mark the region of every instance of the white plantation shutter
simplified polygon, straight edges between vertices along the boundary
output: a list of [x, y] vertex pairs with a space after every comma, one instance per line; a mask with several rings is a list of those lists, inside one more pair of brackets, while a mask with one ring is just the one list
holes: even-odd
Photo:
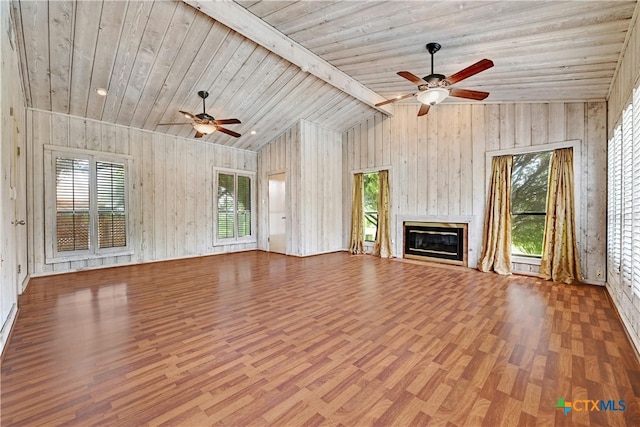
[[251, 182], [250, 177], [238, 175], [237, 178], [237, 213], [238, 237], [251, 236]]
[[90, 164], [88, 159], [56, 157], [55, 162], [56, 186], [56, 247], [58, 252], [89, 250], [90, 240]]
[[228, 172], [217, 172], [218, 193], [217, 196], [217, 226], [216, 241], [222, 241], [226, 239], [227, 244], [230, 240], [228, 239], [237, 239], [245, 241], [253, 239], [253, 233], [252, 210], [254, 193], [252, 187], [252, 177], [243, 173]]
[[125, 169], [124, 164], [118, 163], [102, 162], [98, 161], [96, 164], [96, 181], [97, 201], [98, 223], [98, 247], [102, 249], [104, 248], [125, 247], [127, 242], [126, 233], [126, 224]]
[[634, 203], [633, 196], [633, 180], [634, 176], [633, 165], [633, 160], [632, 105], [628, 105], [623, 114], [622, 127], [622, 194], [621, 255], [621, 280], [624, 285], [631, 286], [632, 282], [633, 252], [633, 207]]
[[621, 159], [621, 125], [614, 130], [614, 134], [608, 145], [608, 256], [615, 272], [620, 272], [621, 254], [621, 214], [622, 200]]
[[230, 174], [220, 173], [218, 176], [218, 229], [218, 239], [233, 238], [234, 236], [234, 217], [235, 195], [235, 184], [234, 175]]
[[633, 263], [632, 272], [632, 278], [633, 292], [640, 297], [640, 86], [634, 90], [632, 113], [633, 158], [633, 169], [634, 173], [633, 178], [633, 226], [632, 235], [628, 237], [632, 240]]

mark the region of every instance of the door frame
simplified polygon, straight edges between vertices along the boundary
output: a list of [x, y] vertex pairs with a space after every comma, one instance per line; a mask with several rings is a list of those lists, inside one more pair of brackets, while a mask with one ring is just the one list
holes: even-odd
[[[267, 238], [267, 250], [271, 253], [271, 241], [270, 243], [271, 231], [270, 217], [271, 211], [271, 200], [270, 187], [271, 177], [275, 175], [284, 175], [285, 195], [284, 193], [285, 216], [288, 217], [289, 211], [287, 201], [288, 186], [287, 185], [287, 174], [286, 170], [275, 170], [267, 173], [267, 231], [268, 229]], [[288, 218], [285, 221], [285, 245], [283, 254], [288, 254], [287, 241], [287, 227], [286, 225]]]

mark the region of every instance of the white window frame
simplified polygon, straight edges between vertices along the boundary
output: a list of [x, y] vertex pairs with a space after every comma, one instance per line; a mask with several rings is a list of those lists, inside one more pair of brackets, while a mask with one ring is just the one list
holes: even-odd
[[[573, 148], [574, 189], [574, 202], [576, 223], [581, 218], [580, 214], [581, 200], [580, 184], [581, 170], [581, 150], [582, 140], [569, 140], [567, 141], [531, 146], [488, 151], [485, 154], [485, 189], [489, 188], [491, 172], [491, 166], [493, 157], [507, 155], [517, 155], [550, 151], [566, 148]], [[541, 265], [541, 258], [535, 257], [512, 256], [510, 261], [514, 264], [518, 264]], [[580, 235], [579, 230], [576, 230], [578, 247], [580, 247]], [[577, 223], [579, 229], [581, 225]]]
[[[44, 145], [45, 210], [45, 260], [46, 264], [110, 257], [134, 254], [131, 243], [131, 222], [129, 212], [130, 188], [129, 183], [130, 163], [133, 156], [79, 149], [67, 148], [49, 145]], [[90, 197], [90, 233], [88, 250], [64, 251], [57, 251], [57, 232], [56, 209], [57, 194], [56, 183], [56, 169], [55, 162], [58, 157], [81, 159], [87, 159], [90, 163], [90, 181], [89, 185]], [[125, 181], [125, 213], [126, 235], [126, 247], [98, 248], [97, 191], [96, 162], [103, 162], [120, 163], [124, 165]]]
[[[257, 243], [257, 237], [256, 229], [257, 221], [256, 185], [255, 173], [248, 171], [235, 169], [221, 168], [214, 167], [213, 172], [214, 176], [212, 194], [213, 192], [213, 207], [214, 217], [213, 238], [214, 246], [247, 243]], [[234, 190], [236, 193], [234, 211], [234, 237], [230, 238], [219, 238], [218, 235], [218, 186], [219, 174], [223, 174], [234, 175]], [[247, 177], [250, 179], [251, 193], [251, 235], [238, 238], [237, 203], [237, 176]]]

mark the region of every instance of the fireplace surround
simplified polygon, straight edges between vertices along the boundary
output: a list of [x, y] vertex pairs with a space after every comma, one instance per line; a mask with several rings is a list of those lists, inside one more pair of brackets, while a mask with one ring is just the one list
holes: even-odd
[[434, 222], [406, 221], [403, 224], [403, 256], [405, 258], [437, 262], [456, 265], [467, 266], [468, 224], [464, 223]]

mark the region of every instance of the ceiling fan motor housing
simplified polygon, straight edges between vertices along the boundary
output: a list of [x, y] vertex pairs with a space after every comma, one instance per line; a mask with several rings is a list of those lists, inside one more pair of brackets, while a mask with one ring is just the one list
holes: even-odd
[[434, 54], [441, 49], [441, 44], [433, 42], [427, 44], [426, 47], [431, 56], [431, 74], [427, 76], [423, 77], [423, 79], [427, 84], [418, 86], [419, 90], [426, 90], [430, 88], [440, 87], [444, 87], [448, 86], [448, 82], [444, 79], [447, 77], [441, 74], [434, 73]]
[[196, 115], [195, 115], [198, 119], [203, 120], [207, 120], [211, 121], [216, 120], [212, 116], [208, 114], [203, 112]]

